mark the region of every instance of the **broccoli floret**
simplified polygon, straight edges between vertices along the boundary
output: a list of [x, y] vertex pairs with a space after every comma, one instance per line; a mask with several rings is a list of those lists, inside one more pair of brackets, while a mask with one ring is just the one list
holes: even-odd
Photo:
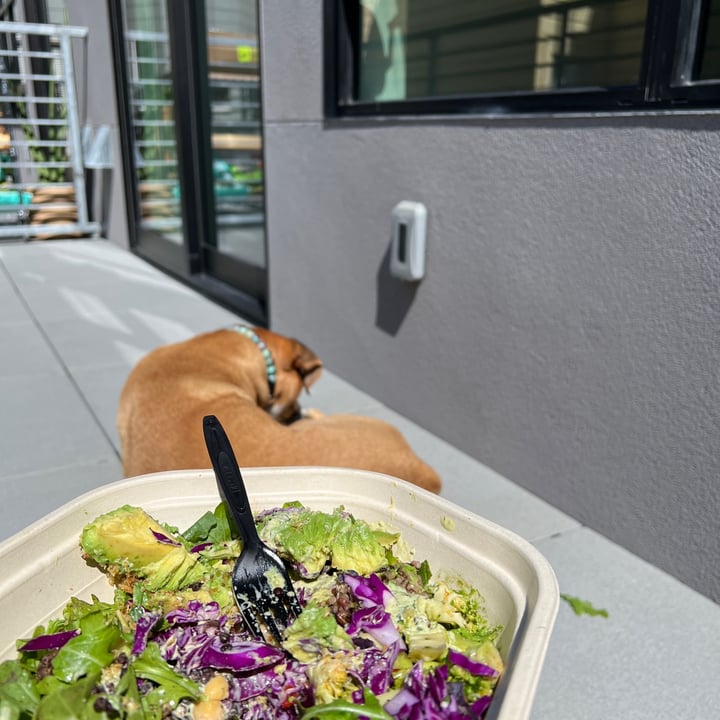
[[83, 528], [80, 543], [85, 557], [93, 561], [108, 573], [113, 583], [130, 592], [135, 581], [141, 578], [146, 589], [153, 591], [160, 589], [170, 591], [182, 589], [201, 580], [205, 571], [203, 566], [169, 530], [161, 525], [140, 508], [126, 505], [100, 516]]

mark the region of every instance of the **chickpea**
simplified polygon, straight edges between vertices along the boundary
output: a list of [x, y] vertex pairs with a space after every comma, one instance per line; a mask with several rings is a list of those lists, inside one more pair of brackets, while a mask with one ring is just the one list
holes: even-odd
[[194, 720], [224, 720], [225, 714], [221, 701], [228, 697], [229, 689], [226, 678], [220, 675], [215, 675], [204, 687], [205, 700], [196, 703], [193, 709], [193, 716]]
[[223, 675], [216, 675], [205, 685], [204, 692], [207, 700], [222, 700], [228, 697], [229, 693], [229, 688], [227, 680]]
[[196, 703], [193, 709], [193, 716], [194, 720], [224, 720], [225, 713], [220, 700], [205, 700]]

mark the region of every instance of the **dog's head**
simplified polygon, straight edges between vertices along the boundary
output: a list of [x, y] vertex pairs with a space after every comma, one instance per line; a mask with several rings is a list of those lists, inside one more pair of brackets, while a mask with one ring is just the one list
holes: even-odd
[[300, 412], [298, 399], [303, 389], [307, 389], [318, 380], [322, 372], [323, 364], [319, 357], [310, 349], [298, 340], [278, 334], [264, 328], [255, 327], [254, 331], [263, 341], [270, 351], [276, 367], [277, 375], [271, 410], [272, 414], [283, 423], [295, 418]]

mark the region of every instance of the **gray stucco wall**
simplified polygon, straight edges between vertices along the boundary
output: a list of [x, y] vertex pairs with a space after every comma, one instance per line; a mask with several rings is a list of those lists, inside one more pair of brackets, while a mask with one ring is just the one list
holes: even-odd
[[[320, 0], [265, 0], [261, 3], [271, 312], [272, 327], [307, 340], [336, 372], [516, 482], [720, 602], [720, 486], [718, 482], [720, 405], [718, 316], [720, 311], [720, 114], [559, 119], [431, 120], [423, 122], [326, 125], [322, 116], [322, 16]], [[415, 290], [389, 278], [386, 269], [391, 207], [405, 199], [425, 201], [429, 212], [427, 276]]]

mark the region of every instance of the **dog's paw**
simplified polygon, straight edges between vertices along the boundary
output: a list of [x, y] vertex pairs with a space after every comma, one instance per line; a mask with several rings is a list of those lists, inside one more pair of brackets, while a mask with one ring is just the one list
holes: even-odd
[[314, 408], [304, 408], [301, 414], [303, 419], [319, 419], [325, 417], [325, 413], [321, 411]]

